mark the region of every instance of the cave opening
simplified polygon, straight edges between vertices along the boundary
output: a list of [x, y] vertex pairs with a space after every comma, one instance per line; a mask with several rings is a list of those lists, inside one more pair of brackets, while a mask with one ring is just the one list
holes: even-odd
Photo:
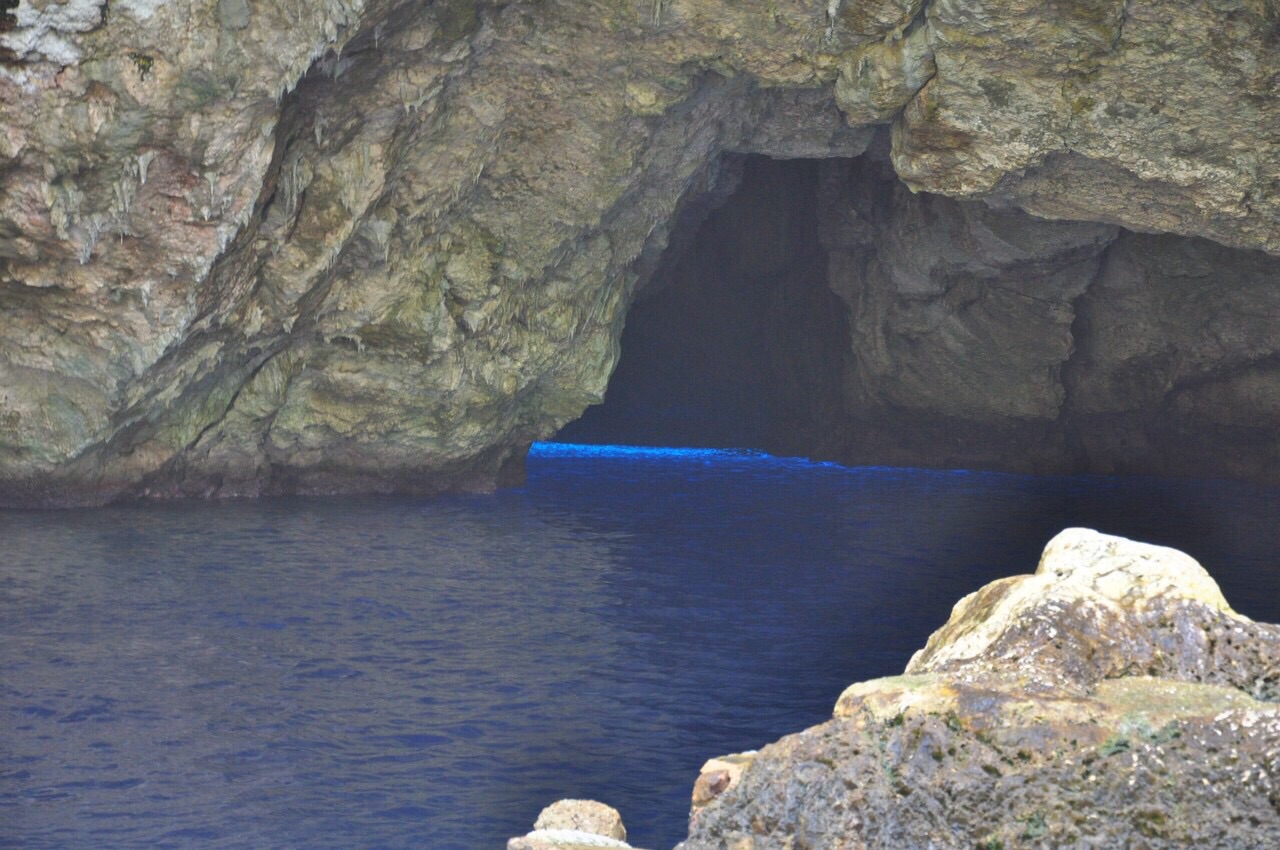
[[643, 283], [627, 315], [619, 362], [611, 378], [604, 401], [558, 432], [559, 442], [656, 446], [757, 449], [776, 454], [836, 457], [841, 451], [843, 408], [842, 379], [849, 335], [848, 309], [828, 284], [828, 255], [820, 237], [818, 203], [823, 161], [729, 154], [722, 157], [714, 196], [693, 202], [677, 223], [670, 244], [652, 275]]
[[711, 193], [690, 202], [676, 220], [669, 246], [651, 275], [643, 274], [621, 338], [621, 356], [603, 401], [557, 434], [561, 442], [682, 447], [741, 448], [854, 464], [1065, 474], [1094, 473], [1280, 480], [1280, 444], [1273, 438], [1280, 418], [1280, 332], [1271, 317], [1280, 314], [1280, 258], [1191, 236], [1136, 232], [1108, 222], [1037, 217], [1006, 198], [959, 199], [909, 190], [892, 168], [887, 134], [880, 134], [860, 157], [785, 160], [727, 154]]

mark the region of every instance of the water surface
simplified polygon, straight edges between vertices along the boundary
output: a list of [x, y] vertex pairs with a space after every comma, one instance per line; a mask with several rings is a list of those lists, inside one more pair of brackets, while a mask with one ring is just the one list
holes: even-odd
[[528, 486], [494, 495], [435, 499], [311, 499], [145, 505], [72, 512], [0, 514], [0, 846], [28, 848], [202, 847], [401, 848], [484, 850], [526, 830], [542, 805], [564, 796], [599, 798], [621, 809], [635, 844], [663, 849], [681, 838], [691, 781], [707, 756], [750, 748], [825, 719], [844, 685], [898, 671], [962, 595], [999, 576], [1032, 570], [1044, 541], [1063, 526], [1082, 525], [1184, 548], [1208, 566], [1237, 610], [1260, 619], [1280, 620], [1279, 490], [1220, 482], [1026, 476], [839, 467], [746, 453], [645, 451], [546, 445], [530, 456]]

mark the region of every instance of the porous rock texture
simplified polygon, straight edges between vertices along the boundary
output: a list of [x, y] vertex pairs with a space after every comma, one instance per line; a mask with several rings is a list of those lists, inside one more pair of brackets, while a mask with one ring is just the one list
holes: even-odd
[[553, 850], [558, 847], [567, 850], [582, 850], [601, 847], [630, 848], [626, 841], [626, 831], [618, 811], [604, 804], [590, 800], [562, 799], [542, 810], [535, 822], [533, 831], [524, 836], [509, 839], [506, 850]]
[[1205, 570], [1181, 552], [1072, 528], [1049, 542], [1036, 574], [999, 580], [960, 600], [949, 620], [912, 659], [904, 675], [852, 685], [837, 701], [834, 720], [771, 744], [752, 757], [735, 756], [740, 773], [710, 800], [696, 798], [689, 837], [677, 850], [728, 850], [910, 848], [1122, 847], [1143, 848], [1258, 848], [1280, 846], [1280, 627], [1253, 622], [1233, 612]]
[[[405, 1], [388, 0], [20, 0], [0, 13], [0, 425], [0, 504], [92, 503], [134, 493], [152, 496], [486, 488], [517, 472], [527, 442], [549, 435], [603, 395], [630, 299], [656, 267], [672, 230], [714, 196], [724, 152], [815, 158], [856, 158], [887, 124], [892, 167], [911, 189], [1095, 225], [1049, 224], [1054, 292], [1045, 305], [1060, 354], [1078, 281], [1057, 268], [1086, 258], [1110, 225], [1128, 228], [1133, 264], [1151, 250], [1139, 231], [1202, 236], [1232, 248], [1280, 252], [1276, 81], [1280, 20], [1272, 3], [849, 0]], [[1132, 381], [1161, 404], [1211, 410], [1215, 429], [1260, 441], [1256, 413], [1276, 414], [1267, 335], [1205, 342], [1203, 327], [1147, 327], [1160, 341], [1138, 352], [1100, 316], [1086, 397], [1096, 430], [1071, 438], [1115, 445], [1141, 433], [1152, 413], [1123, 407]], [[1058, 391], [1025, 384], [1052, 366], [1038, 350], [1018, 377], [998, 376], [1014, 418], [1043, 420]], [[1121, 274], [1103, 285], [1141, 308], [1145, 297]], [[1167, 383], [1150, 380], [1136, 366], [1164, 351]], [[1196, 241], [1184, 250], [1211, 266], [1228, 250]], [[921, 387], [893, 388], [887, 401], [914, 409]], [[991, 321], [1038, 313], [1024, 305], [992, 311]], [[1242, 284], [1240, 310], [1265, 315]], [[1195, 281], [1178, 291], [1185, 304], [1204, 297]], [[1258, 467], [1256, 451], [1227, 469]]]

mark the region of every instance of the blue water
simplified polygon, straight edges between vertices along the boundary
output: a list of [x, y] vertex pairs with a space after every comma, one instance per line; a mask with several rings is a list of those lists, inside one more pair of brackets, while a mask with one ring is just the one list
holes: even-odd
[[1184, 548], [1208, 565], [1237, 609], [1261, 619], [1280, 620], [1280, 490], [1220, 482], [1055, 478], [841, 467], [743, 453], [614, 450], [547, 445], [534, 449], [527, 486], [493, 495], [436, 499], [328, 499], [146, 505], [73, 512], [0, 514], [0, 847], [495, 848], [528, 828], [541, 806], [561, 796], [592, 797], [619, 807], [638, 845], [667, 848], [681, 838], [690, 785], [705, 757], [753, 747], [827, 718], [838, 693], [851, 681], [898, 672], [960, 596], [997, 577], [1033, 569], [1042, 543], [1063, 526], [1082, 524]]

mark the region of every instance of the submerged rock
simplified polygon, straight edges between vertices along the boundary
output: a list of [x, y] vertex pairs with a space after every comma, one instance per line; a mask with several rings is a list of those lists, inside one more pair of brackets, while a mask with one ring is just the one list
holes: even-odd
[[1122, 847], [1237, 850], [1280, 846], [1280, 627], [1254, 622], [1232, 611], [1206, 570], [1182, 552], [1072, 528], [1048, 543], [1036, 574], [997, 581], [958, 602], [950, 619], [911, 660], [905, 675], [852, 685], [838, 700], [833, 720], [762, 748], [738, 779], [693, 812], [689, 837], [679, 850], [730, 850], [900, 848]]

